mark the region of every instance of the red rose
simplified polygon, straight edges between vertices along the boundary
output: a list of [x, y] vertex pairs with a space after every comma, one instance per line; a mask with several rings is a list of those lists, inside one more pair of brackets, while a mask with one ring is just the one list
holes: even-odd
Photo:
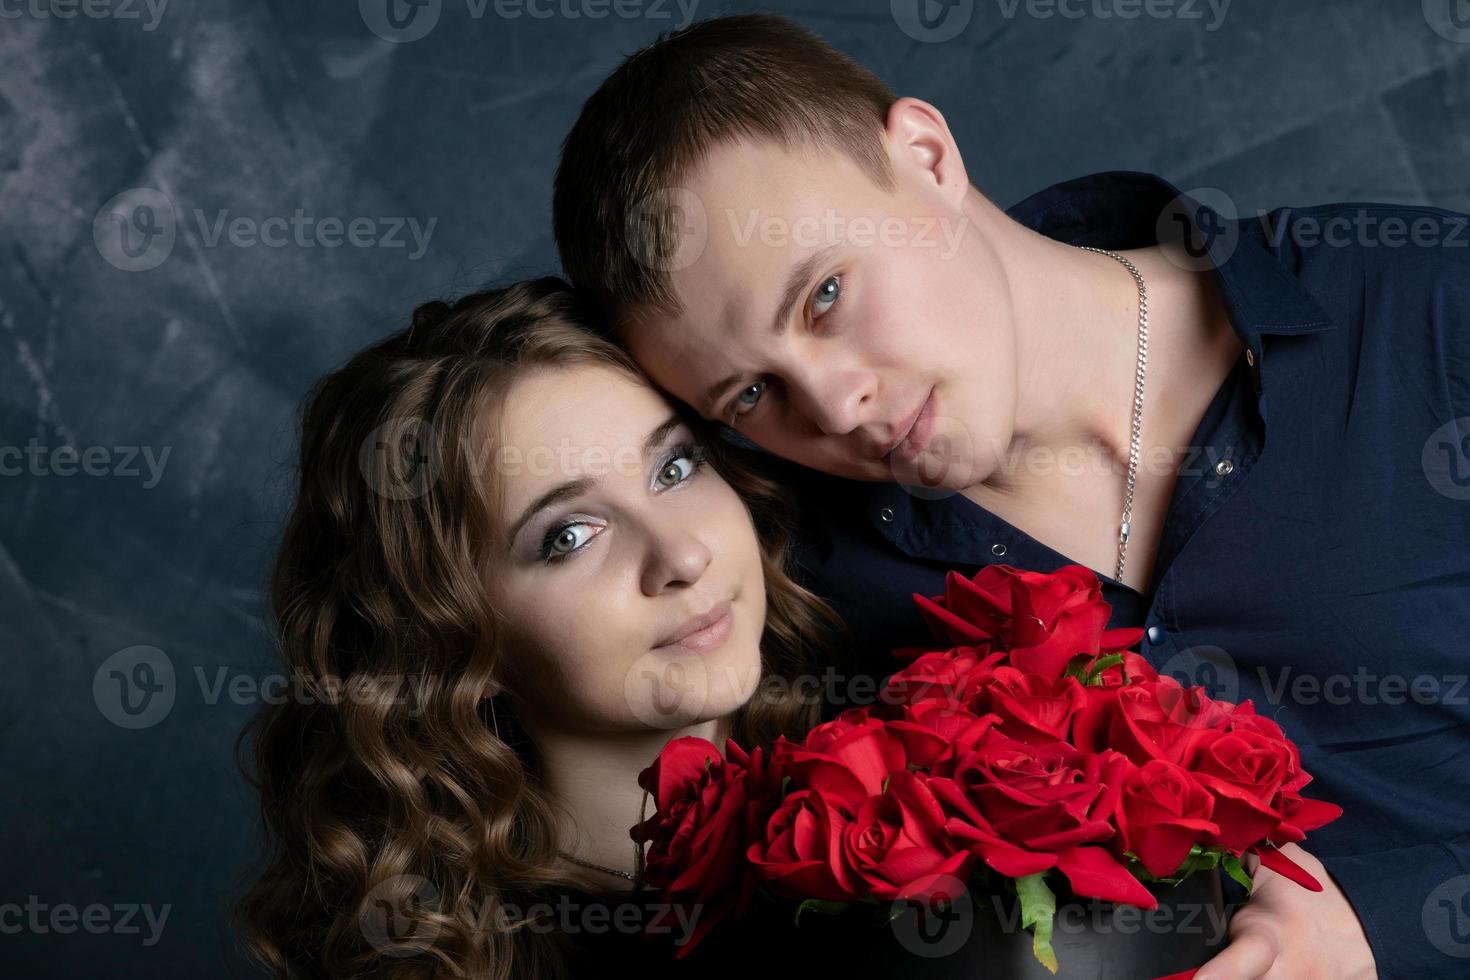
[[1158, 759], [1130, 769], [1125, 779], [1115, 819], [1119, 832], [1115, 845], [1116, 851], [1132, 851], [1154, 877], [1167, 877], [1177, 871], [1195, 844], [1203, 844], [1221, 829], [1211, 819], [1214, 798], [1180, 766]]
[[956, 644], [990, 644], [1007, 652], [1013, 667], [1051, 677], [1062, 675], [1071, 659], [1080, 655], [1092, 657], [1133, 647], [1143, 635], [1140, 628], [1107, 629], [1112, 607], [1102, 597], [1100, 584], [1094, 572], [1080, 565], [1066, 565], [1050, 573], [1031, 572], [1000, 564], [985, 566], [970, 580], [953, 572], [947, 573], [945, 595], [929, 598], [914, 594], [914, 602], [939, 640]]
[[1089, 687], [1085, 689], [1087, 704], [1073, 719], [1073, 744], [1085, 751], [1116, 750], [1138, 766], [1156, 758], [1182, 765], [1190, 757], [1199, 738], [1207, 732], [1223, 729], [1230, 720], [1230, 706], [1211, 700], [1200, 687], [1185, 689], [1171, 677], [1161, 676], [1156, 679], [1117, 687]]
[[754, 874], [745, 859], [749, 843], [761, 833], [768, 813], [776, 806], [780, 783], [757, 749], [748, 755], [732, 740], [727, 740], [725, 757], [708, 741], [693, 736], [670, 740], [652, 765], [639, 774], [639, 785], [655, 795], [656, 813], [629, 831], [634, 842], [651, 843], [645, 859], [645, 881], [662, 890], [669, 903], [701, 906], [704, 910], [693, 935], [675, 955], [680, 959], [693, 950], [711, 928], [728, 915], [744, 915], [754, 887]]
[[1343, 812], [1340, 806], [1327, 802], [1303, 797], [1294, 792], [1284, 794], [1282, 803], [1283, 821], [1271, 838], [1276, 843], [1298, 842], [1304, 839], [1307, 832], [1315, 830], [1340, 817]]
[[1000, 732], [1031, 745], [1068, 740], [1072, 717], [1086, 705], [1087, 699], [1083, 686], [1073, 677], [1052, 678], [1042, 675], [1024, 673], [1012, 667], [999, 667], [982, 693], [980, 702], [983, 709], [998, 716]]
[[1128, 761], [1117, 753], [1084, 753], [1061, 741], [1033, 746], [990, 730], [976, 750], [960, 758], [952, 770], [930, 778], [931, 789], [950, 814], [945, 828], [1003, 876], [1018, 877], [1055, 866], [1067, 877], [1075, 894], [1154, 908], [1157, 900], [1100, 844], [1113, 837], [1112, 817]]
[[791, 778], [790, 789], [812, 789], [831, 802], [841, 803], [848, 815], [853, 815], [864, 800], [880, 793], [889, 775], [906, 770], [912, 752], [926, 764], [946, 751], [947, 747], [938, 732], [916, 726], [891, 727], [887, 721], [873, 714], [865, 707], [846, 709], [834, 720], [813, 728], [801, 745], [782, 741], [775, 747], [775, 761], [783, 773]]
[[1342, 815], [1342, 809], [1334, 804], [1303, 798], [1299, 791], [1312, 781], [1312, 777], [1301, 767], [1299, 750], [1275, 721], [1255, 713], [1253, 702], [1247, 701], [1232, 709], [1226, 730], [1232, 732], [1251, 732], [1280, 745], [1286, 761], [1286, 770], [1283, 781], [1281, 807], [1284, 820], [1272, 835], [1271, 840], [1277, 843], [1298, 842], [1304, 839], [1306, 832], [1317, 829]]
[[808, 898], [836, 901], [861, 900], [867, 887], [866, 882], [849, 867], [842, 848], [846, 830], [857, 816], [844, 800], [826, 798], [816, 790], [802, 789], [788, 793], [769, 819], [763, 833], [747, 848], [747, 857], [758, 877], [765, 881], [774, 894], [799, 901]]
[[916, 900], [926, 903], [936, 899], [955, 900], [954, 882], [965, 882], [975, 859], [974, 853], [953, 840], [944, 829], [947, 816], [919, 773], [904, 771], [893, 774], [885, 791], [862, 802], [855, 819], [842, 830], [843, 854], [847, 864], [865, 881], [870, 895], [882, 900]]
[[939, 700], [955, 706], [964, 706], [970, 704], [992, 675], [995, 668], [1005, 660], [1005, 653], [991, 652], [986, 646], [962, 646], [949, 650], [928, 652], [887, 678], [879, 699], [882, 704], [890, 706], [916, 704], [922, 701]]
[[902, 715], [888, 722], [889, 731], [904, 739], [909, 763], [926, 769], [944, 766], [947, 760], [973, 749], [992, 725], [999, 721], [999, 716], [992, 714], [978, 715], [963, 706], [957, 706], [942, 700], [929, 700], [901, 707]]
[[1156, 680], [1159, 676], [1156, 669], [1143, 657], [1134, 650], [1120, 651], [1121, 663], [1111, 665], [1100, 672], [1099, 676], [1102, 687], [1111, 688], [1121, 687], [1133, 683]]
[[1281, 791], [1290, 770], [1290, 757], [1284, 745], [1256, 732], [1244, 730], [1233, 732], [1209, 732], [1196, 742], [1187, 766], [1194, 777], [1214, 798], [1213, 819], [1220, 829], [1212, 842], [1238, 853], [1270, 837], [1285, 819], [1281, 803]]
[[1278, 745], [1284, 758], [1283, 790], [1298, 790], [1312, 779], [1301, 767], [1299, 750], [1274, 720], [1257, 714], [1250, 700], [1237, 705], [1232, 706], [1223, 730], [1230, 732], [1248, 732], [1258, 735], [1267, 741]]

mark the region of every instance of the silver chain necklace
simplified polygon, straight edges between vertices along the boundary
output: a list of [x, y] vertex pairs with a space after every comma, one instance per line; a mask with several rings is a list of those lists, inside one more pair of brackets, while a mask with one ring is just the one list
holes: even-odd
[[[576, 857], [563, 850], [558, 849], [558, 854], [572, 862], [592, 869], [601, 871], [618, 876], [637, 883], [637, 878], [635, 874], [591, 863]], [[502, 738], [498, 729], [498, 718], [493, 697], [488, 697], [484, 700], [488, 702], [492, 718], [492, 726], [498, 741]], [[645, 808], [648, 796], [645, 791], [642, 803], [641, 811]], [[641, 858], [642, 851], [640, 847], [637, 853]], [[640, 821], [644, 813], [640, 812]]]
[[566, 859], [575, 863], [586, 867], [622, 877], [628, 880], [637, 882], [636, 876], [632, 873], [599, 865], [582, 860], [562, 850], [558, 850], [559, 854]]
[[1114, 578], [1121, 582], [1122, 578], [1128, 540], [1131, 532], [1131, 514], [1138, 464], [1147, 351], [1147, 288], [1142, 274], [1132, 262], [1116, 252], [1089, 246], [1076, 246], [1082, 249], [1110, 256], [1127, 268], [1137, 283], [1139, 315], [1137, 357], [1125, 504], [1120, 522], [1117, 565]]

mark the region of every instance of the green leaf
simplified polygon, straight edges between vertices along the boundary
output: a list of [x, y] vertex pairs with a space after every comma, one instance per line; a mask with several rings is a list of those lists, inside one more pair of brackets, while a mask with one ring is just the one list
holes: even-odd
[[806, 899], [799, 904], [795, 913], [795, 922], [799, 925], [801, 913], [809, 909], [826, 914], [837, 914], [848, 908], [852, 903], [843, 901], [812, 899]]
[[1248, 895], [1252, 889], [1253, 881], [1244, 868], [1240, 857], [1227, 852], [1222, 855], [1221, 863], [1230, 877], [1243, 886]]
[[1054, 975], [1058, 970], [1058, 962], [1051, 944], [1056, 910], [1056, 897], [1044, 880], [1044, 871], [1015, 879], [1017, 892], [1021, 905], [1021, 925], [1033, 931], [1033, 953], [1037, 960]]
[[1107, 669], [1124, 661], [1122, 655], [1116, 653], [1100, 657], [1093, 662], [1085, 677], [1084, 684], [1088, 686], [1100, 686], [1102, 682], [1101, 673]]
[[1223, 851], [1217, 848], [1204, 848], [1199, 845], [1194, 845], [1189, 854], [1174, 873], [1164, 878], [1158, 880], [1167, 884], [1178, 884], [1195, 872], [1212, 870], [1219, 865]]
[[891, 774], [887, 774], [884, 778], [880, 788], [880, 794], [885, 793], [891, 779]]
[[1089, 661], [1086, 654], [1074, 656], [1069, 662], [1065, 670], [1065, 676], [1075, 677], [1079, 682], [1086, 683]]

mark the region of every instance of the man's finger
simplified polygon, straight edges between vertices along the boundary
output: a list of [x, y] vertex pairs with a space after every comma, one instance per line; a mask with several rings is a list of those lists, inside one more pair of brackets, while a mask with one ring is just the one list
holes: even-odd
[[1277, 956], [1278, 946], [1266, 932], [1245, 930], [1232, 939], [1224, 951], [1208, 962], [1196, 974], [1194, 980], [1258, 980], [1270, 970]]

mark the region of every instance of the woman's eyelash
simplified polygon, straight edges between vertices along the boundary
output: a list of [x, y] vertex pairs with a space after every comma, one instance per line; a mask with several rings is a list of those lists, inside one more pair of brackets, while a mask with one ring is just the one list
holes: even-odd
[[[674, 447], [663, 460], [655, 472], [660, 473], [676, 459], [688, 458], [693, 462], [689, 475], [679, 482], [681, 484], [693, 478], [708, 462], [704, 448], [694, 443], [687, 443]], [[587, 523], [586, 521], [573, 520], [560, 523], [549, 528], [542, 540], [539, 556], [545, 564], [559, 563], [579, 553], [585, 545], [578, 547], [572, 551], [558, 554], [552, 551], [552, 544], [563, 531]]]

